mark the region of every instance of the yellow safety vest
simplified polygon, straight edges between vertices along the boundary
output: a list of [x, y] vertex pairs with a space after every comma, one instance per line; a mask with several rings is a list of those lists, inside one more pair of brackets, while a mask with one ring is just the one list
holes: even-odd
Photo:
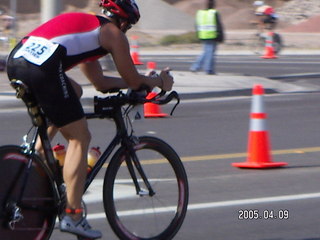
[[196, 15], [196, 19], [197, 31], [199, 39], [215, 39], [217, 36], [217, 30], [216, 15], [217, 11], [213, 9], [209, 9], [207, 10], [198, 10], [197, 14]]

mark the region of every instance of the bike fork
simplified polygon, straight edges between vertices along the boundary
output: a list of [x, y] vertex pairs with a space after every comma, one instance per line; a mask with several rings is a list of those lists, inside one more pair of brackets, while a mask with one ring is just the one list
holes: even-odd
[[[129, 155], [129, 153], [126, 154], [126, 162], [129, 172], [134, 183], [136, 189], [136, 193], [140, 196], [147, 196], [147, 195], [151, 196], [151, 197], [155, 195], [155, 192], [152, 187], [140, 163], [138, 158], [135, 153], [134, 150], [131, 150]], [[140, 185], [137, 179], [137, 177], [136, 173], [134, 169], [134, 165], [143, 181], [148, 190], [147, 191], [140, 187]], [[132, 161], [134, 164], [133, 166]]]

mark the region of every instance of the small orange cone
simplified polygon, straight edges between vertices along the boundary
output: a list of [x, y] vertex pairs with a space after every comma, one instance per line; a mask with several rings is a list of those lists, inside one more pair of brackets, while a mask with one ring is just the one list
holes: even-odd
[[151, 71], [151, 70], [155, 70], [156, 68], [156, 62], [147, 62], [147, 69]]
[[138, 36], [132, 36], [132, 40], [133, 44], [131, 46], [131, 57], [135, 65], [143, 65], [143, 62], [140, 61], [139, 53], [138, 49], [139, 49], [138, 41], [136, 40], [138, 40]]
[[[167, 117], [168, 115], [169, 114], [163, 113], [162, 113], [159, 105], [152, 103], [145, 103], [144, 106], [144, 114], [145, 118], [160, 117]], [[146, 99], [151, 99], [157, 95], [158, 94], [154, 92], [151, 92], [147, 95]]]
[[264, 105], [263, 100], [264, 90], [261, 85], [255, 85], [253, 91], [253, 96], [251, 108], [250, 121], [250, 128], [248, 144], [248, 154], [247, 161], [239, 163], [232, 163], [232, 166], [242, 168], [271, 168], [280, 167], [288, 164], [285, 162], [272, 162], [270, 152], [270, 148], [269, 135], [266, 126], [266, 121], [267, 115], [264, 111]]
[[278, 58], [275, 54], [275, 53], [273, 45], [273, 37], [274, 33], [273, 32], [269, 32], [267, 35], [267, 37], [265, 43], [265, 52], [263, 56], [261, 56], [261, 58], [268, 59], [274, 59]]

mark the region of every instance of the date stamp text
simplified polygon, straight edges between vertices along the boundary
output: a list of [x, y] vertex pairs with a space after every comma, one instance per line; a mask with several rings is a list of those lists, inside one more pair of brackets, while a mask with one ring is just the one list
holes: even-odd
[[277, 220], [275, 219], [282, 220], [288, 220], [289, 218], [289, 210], [285, 209], [275, 210], [267, 210], [249, 209], [242, 209], [238, 211], [238, 219], [241, 220], [260, 220], [258, 219], [265, 220]]

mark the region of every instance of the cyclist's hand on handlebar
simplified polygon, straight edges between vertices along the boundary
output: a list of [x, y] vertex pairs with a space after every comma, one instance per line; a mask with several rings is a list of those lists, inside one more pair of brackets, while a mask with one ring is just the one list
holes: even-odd
[[170, 74], [170, 70], [171, 70], [170, 68], [166, 68], [164, 69], [160, 72], [160, 76], [162, 84], [162, 86], [160, 86], [161, 89], [165, 91], [170, 91], [172, 88], [174, 82], [173, 78]]
[[146, 76], [150, 77], [158, 74], [156, 72], [155, 70], [151, 70], [147, 72], [146, 71], [145, 76]]

